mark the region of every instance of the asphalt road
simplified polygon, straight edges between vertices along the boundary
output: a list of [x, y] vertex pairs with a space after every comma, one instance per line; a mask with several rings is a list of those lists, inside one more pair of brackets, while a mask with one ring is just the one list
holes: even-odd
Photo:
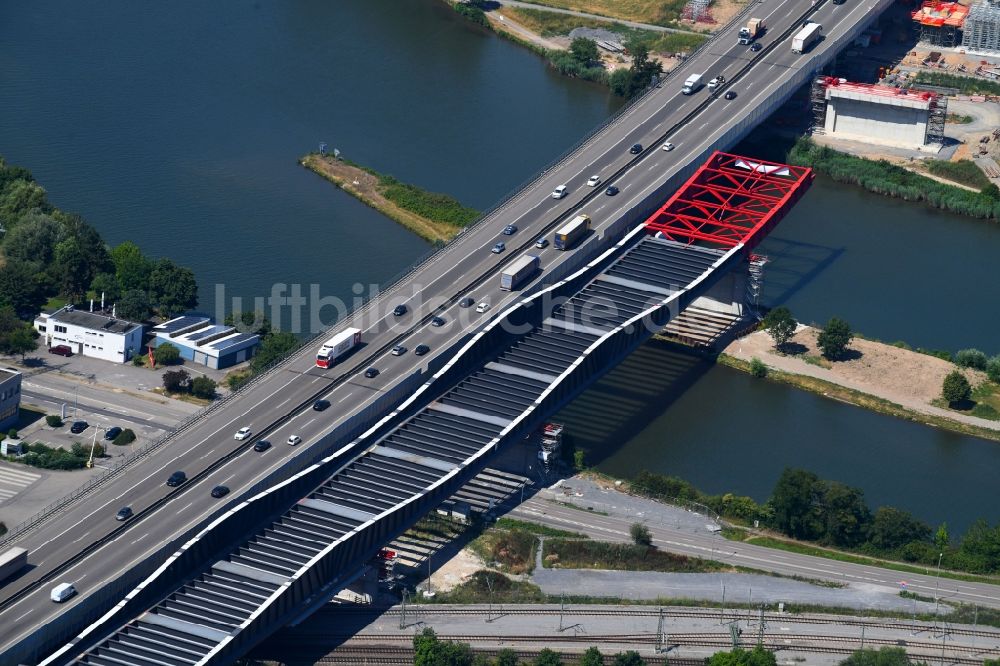
[[[62, 612], [187, 529], [203, 523], [226, 503], [209, 497], [211, 487], [223, 483], [234, 490], [231, 498], [269, 476], [292, 456], [305, 454], [309, 444], [346, 421], [402, 378], [425, 366], [431, 355], [417, 359], [410, 353], [397, 357], [377, 352], [401, 341], [411, 349], [422, 342], [439, 351], [462, 339], [518, 294], [499, 291], [498, 266], [522, 247], [541, 256], [543, 270], [549, 270], [574, 253], [528, 249], [536, 236], [551, 229], [590, 196], [582, 211], [591, 216], [596, 232], [612, 223], [725, 131], [734, 119], [764, 101], [800, 59], [784, 44], [770, 52], [753, 53], [737, 43], [735, 26], [687, 62], [665, 83], [575, 153], [502, 208], [489, 222], [461, 235], [407, 282], [380, 299], [362, 325], [364, 347], [331, 370], [314, 367], [315, 347], [245, 391], [237, 399], [199, 421], [152, 454], [17, 542], [30, 550], [30, 571], [0, 589], [0, 650], [4, 650]], [[706, 88], [688, 97], [678, 93], [688, 73], [723, 74], [730, 78], [752, 58], [756, 65], [734, 88], [739, 96], [731, 102], [718, 97], [687, 126], [667, 136], [665, 132], [707, 98]], [[242, 446], [232, 438], [238, 427], [249, 426], [258, 434], [294, 411], [294, 417], [266, 434], [275, 445], [263, 454], [246, 449], [198, 480], [176, 489], [164, 487], [165, 478], [176, 468], [193, 477]], [[768, 1], [754, 15], [765, 19], [769, 31], [761, 40], [765, 46], [810, 7], [806, 0]], [[821, 6], [816, 16], [830, 36], [864, 15], [869, 2]], [[613, 180], [622, 192], [611, 198], [584, 185], [591, 174], [608, 176], [627, 166], [629, 170]], [[73, 581], [81, 594], [60, 606], [48, 600], [48, 588], [60, 581]], [[481, 315], [454, 305], [459, 294], [492, 301], [492, 311]], [[115, 511], [127, 503], [139, 514], [109, 541], [109, 534], [122, 525], [114, 520]], [[452, 325], [434, 328], [422, 324], [432, 311], [443, 315]], [[314, 412], [307, 405], [321, 395], [333, 404], [328, 411]], [[398, 319], [389, 314], [400, 301], [410, 304], [410, 314]], [[569, 186], [569, 195], [560, 201], [548, 196], [561, 183]], [[497, 256], [488, 251], [500, 238], [507, 243], [508, 252]], [[374, 380], [357, 374], [372, 364], [381, 371]], [[630, 155], [627, 148], [638, 141], [648, 148], [641, 156]], [[511, 222], [520, 228], [513, 237], [500, 237], [500, 231]], [[294, 448], [283, 444], [291, 433], [303, 437], [303, 444]], [[63, 566], [93, 544], [100, 544], [79, 562]], [[170, 500], [153, 513], [144, 510], [169, 494]], [[670, 153], [658, 148], [665, 139], [677, 147]], [[40, 580], [46, 584], [23, 595], [18, 593]], [[470, 288], [488, 274], [488, 281]]]

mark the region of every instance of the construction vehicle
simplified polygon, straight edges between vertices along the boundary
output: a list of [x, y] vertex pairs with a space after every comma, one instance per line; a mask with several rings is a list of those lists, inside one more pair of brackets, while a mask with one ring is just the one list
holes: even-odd
[[750, 18], [746, 26], [741, 27], [739, 33], [739, 39], [738, 43], [744, 45], [749, 45], [760, 35], [764, 28], [764, 23], [762, 19], [756, 18]]

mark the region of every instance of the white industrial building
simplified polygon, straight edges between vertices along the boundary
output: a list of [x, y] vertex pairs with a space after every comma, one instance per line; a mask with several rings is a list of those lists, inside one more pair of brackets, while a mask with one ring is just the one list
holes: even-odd
[[252, 357], [260, 343], [260, 336], [252, 333], [242, 333], [232, 326], [213, 324], [208, 317], [189, 315], [185, 315], [168, 321], [156, 326], [151, 330], [155, 337], [148, 343], [154, 348], [168, 342], [179, 349], [181, 358], [215, 369], [222, 369], [248, 360]]
[[946, 99], [930, 92], [867, 84], [849, 83], [843, 79], [822, 77], [817, 82], [813, 92], [813, 102], [817, 117], [817, 129], [831, 136], [902, 148], [919, 149], [930, 144], [940, 144], [943, 140], [944, 123], [947, 110]]
[[79, 310], [72, 305], [68, 305], [51, 313], [42, 313], [34, 320], [34, 327], [39, 333], [47, 347], [66, 345], [70, 347], [73, 353], [120, 363], [128, 361], [141, 350], [143, 329], [142, 325], [102, 313]]

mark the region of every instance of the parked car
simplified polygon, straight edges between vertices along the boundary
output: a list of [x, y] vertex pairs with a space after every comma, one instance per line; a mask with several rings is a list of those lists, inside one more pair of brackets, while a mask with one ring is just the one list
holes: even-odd
[[510, 224], [504, 228], [502, 234], [508, 236], [512, 235], [516, 233], [518, 229], [516, 225]]
[[260, 452], [265, 451], [271, 447], [271, 443], [267, 440], [260, 440], [255, 443], [253, 447], [255, 451]]
[[370, 379], [375, 377], [379, 374], [379, 370], [373, 367], [369, 367], [364, 373], [365, 377]]
[[186, 474], [182, 471], [176, 471], [171, 474], [166, 483], [166, 485], [172, 487], [176, 487], [181, 485], [187, 481]]
[[108, 441], [112, 441], [124, 430], [120, 427], [115, 426], [109, 429], [105, 432], [104, 440]]
[[435, 327], [440, 327], [447, 323], [445, 319], [439, 316], [434, 316], [431, 321], [431, 325]]
[[391, 354], [395, 356], [400, 356], [406, 353], [407, 347], [400, 345], [396, 345], [391, 349]]
[[49, 353], [59, 355], [66, 357], [70, 357], [73, 356], [73, 352], [71, 348], [67, 345], [56, 345], [49, 348]]
[[535, 246], [536, 248], [541, 249], [548, 247], [549, 241], [545, 238], [540, 238], [536, 241]]
[[287, 440], [287, 444], [290, 446], [294, 446], [298, 445], [302, 441], [300, 436], [296, 435], [290, 435]]
[[596, 175], [592, 175], [587, 181], [587, 185], [591, 187], [596, 187], [601, 181], [600, 177]]
[[634, 143], [629, 150], [630, 154], [636, 155], [643, 151], [643, 146], [639, 143]]
[[422, 356], [430, 351], [430, 347], [425, 344], [421, 344], [414, 348], [414, 354], [418, 356]]
[[74, 421], [71, 426], [70, 432], [74, 434], [80, 434], [90, 426], [86, 421], [78, 420], [80, 421]]
[[567, 195], [568, 191], [568, 187], [565, 185], [560, 185], [552, 192], [551, 197], [555, 199], [559, 199], [563, 198]]
[[620, 190], [617, 186], [611, 185], [605, 191], [606, 196], [614, 196], [618, 194]]
[[228, 487], [223, 485], [217, 485], [212, 489], [210, 494], [214, 498], [222, 498], [230, 492]]
[[313, 410], [318, 411], [322, 411], [330, 407], [331, 403], [327, 400], [323, 399], [317, 399], [313, 404]]
[[133, 516], [133, 509], [129, 506], [125, 506], [120, 509], [116, 514], [115, 519], [118, 521], [123, 521], [127, 520]]
[[406, 305], [400, 304], [395, 307], [393, 311], [393, 316], [402, 316], [406, 314], [408, 310]]
[[502, 242], [497, 242], [493, 247], [491, 251], [492, 253], [497, 254], [502, 253], [505, 249], [505, 244]]
[[241, 427], [234, 435], [234, 439], [238, 441], [244, 441], [252, 435], [252, 430], [248, 427]]

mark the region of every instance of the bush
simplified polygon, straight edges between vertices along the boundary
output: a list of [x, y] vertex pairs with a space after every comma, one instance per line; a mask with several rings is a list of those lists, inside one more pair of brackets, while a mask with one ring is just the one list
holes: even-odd
[[798, 324], [787, 307], [779, 307], [771, 310], [766, 316], [763, 321], [763, 325], [773, 340], [776, 348], [780, 350], [793, 336]]
[[141, 354], [137, 354], [132, 357], [132, 361], [133, 366], [137, 367], [141, 367], [145, 365], [144, 356]]
[[491, 28], [484, 11], [478, 6], [474, 4], [468, 4], [457, 2], [453, 5], [456, 12], [476, 24], [486, 28]]
[[125, 429], [116, 436], [112, 442], [114, 445], [121, 446], [128, 445], [136, 440], [136, 434], [130, 429]]
[[190, 375], [184, 370], [178, 370], [165, 372], [162, 377], [163, 379], [163, 386], [166, 391], [170, 393], [187, 393], [190, 389]]
[[826, 326], [819, 334], [817, 340], [818, 345], [822, 351], [824, 357], [828, 359], [834, 360], [842, 357], [853, 338], [853, 334], [849, 325], [846, 321], [835, 317], [830, 319]]
[[206, 399], [214, 399], [216, 396], [216, 390], [217, 386], [216, 382], [209, 378], [204, 376], [198, 376], [192, 380], [190, 388], [191, 392], [194, 396]]
[[247, 371], [248, 372], [235, 372], [228, 374], [225, 380], [227, 385], [231, 391], [236, 391], [249, 382], [253, 376], [251, 372]]
[[768, 373], [768, 369], [765, 363], [764, 363], [758, 358], [755, 357], [751, 359], [750, 366], [750, 374], [757, 378], [765, 378]]
[[[39, 442], [30, 445], [25, 455], [11, 459], [27, 465], [44, 469], [65, 470], [80, 469], [84, 468], [90, 456], [90, 449], [76, 442], [69, 451], [61, 448], [51, 447]], [[104, 448], [97, 444], [94, 451], [94, 456], [98, 457], [104, 454]]]
[[955, 405], [969, 400], [971, 396], [971, 385], [963, 374], [956, 370], [948, 374], [943, 381], [942, 390], [942, 396], [949, 405]]
[[59, 415], [47, 415], [45, 418], [47, 426], [54, 428], [60, 428], [65, 424]]
[[16, 428], [12, 428], [8, 431], [7, 436], [11, 439], [18, 439], [18, 431]]
[[996, 355], [989, 359], [986, 366], [986, 373], [991, 382], [1000, 383], [1000, 355]]
[[633, 542], [634, 543], [639, 546], [652, 546], [652, 537], [650, 531], [647, 526], [641, 523], [633, 523], [630, 527], [630, 536]]
[[153, 355], [157, 365], [173, 365], [181, 361], [180, 351], [176, 346], [169, 343], [163, 343], [154, 349]]
[[977, 349], [972, 348], [959, 350], [955, 355], [955, 362], [959, 367], [968, 368], [972, 368], [980, 370], [986, 370], [987, 364], [987, 357], [985, 353]]

